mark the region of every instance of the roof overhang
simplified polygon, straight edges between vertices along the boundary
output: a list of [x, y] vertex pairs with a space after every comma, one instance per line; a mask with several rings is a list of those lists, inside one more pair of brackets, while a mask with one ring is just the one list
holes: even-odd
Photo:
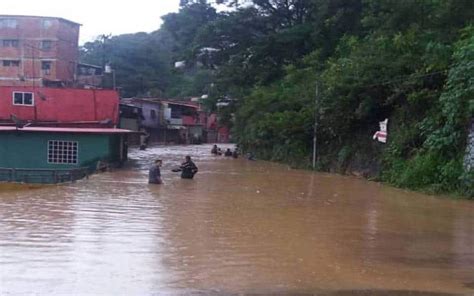
[[14, 126], [0, 126], [0, 132], [7, 132], [16, 131], [20, 132], [41, 133], [65, 133], [98, 134], [126, 134], [133, 133], [133, 131], [124, 129], [112, 128], [67, 128], [45, 127], [28, 127], [18, 128]]
[[60, 17], [44, 16], [26, 15], [10, 15], [0, 14], [0, 18], [29, 18], [46, 19], [50, 19], [57, 20], [75, 25], [80, 26], [82, 26], [82, 24], [66, 19]]
[[174, 130], [185, 130], [186, 128], [185, 126], [181, 125], [169, 125], [168, 124], [167, 129]]

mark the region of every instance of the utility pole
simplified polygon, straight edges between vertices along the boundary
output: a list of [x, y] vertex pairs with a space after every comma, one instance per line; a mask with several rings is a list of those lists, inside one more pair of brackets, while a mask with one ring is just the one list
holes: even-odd
[[317, 137], [318, 121], [318, 117], [319, 109], [318, 111], [319, 93], [319, 83], [320, 82], [316, 81], [315, 94], [314, 121], [313, 140], [313, 152], [312, 165], [313, 171], [316, 167], [317, 151]]

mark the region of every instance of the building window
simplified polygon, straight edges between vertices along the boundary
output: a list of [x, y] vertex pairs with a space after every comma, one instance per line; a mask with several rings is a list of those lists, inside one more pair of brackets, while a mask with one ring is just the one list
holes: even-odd
[[34, 97], [33, 93], [29, 92], [13, 92], [13, 104], [16, 105], [20, 105], [33, 106], [34, 104]]
[[3, 18], [5, 19], [0, 19], [0, 28], [12, 28], [14, 29], [18, 27], [18, 23], [16, 19], [9, 19]]
[[48, 29], [53, 26], [52, 20], [42, 20], [42, 25], [43, 29]]
[[78, 143], [79, 142], [75, 141], [48, 140], [48, 163], [55, 164], [78, 164]]
[[41, 41], [41, 49], [44, 51], [50, 51], [52, 47], [52, 41], [50, 40], [45, 40]]
[[2, 63], [4, 67], [19, 67], [20, 65], [20, 61], [18, 60], [3, 60], [3, 63]]
[[41, 63], [41, 67], [43, 74], [48, 75], [50, 75], [51, 74], [52, 62], [48, 61], [42, 61]]
[[19, 47], [19, 40], [15, 39], [4, 39], [2, 42], [2, 46], [5, 47], [15, 47], [15, 48]]
[[150, 115], [151, 119], [156, 119], [157, 115], [156, 117], [156, 111], [154, 110], [150, 110]]
[[183, 114], [182, 115], [182, 110], [179, 108], [173, 108], [172, 106], [171, 111], [171, 118], [175, 119], [179, 119], [181, 118]]

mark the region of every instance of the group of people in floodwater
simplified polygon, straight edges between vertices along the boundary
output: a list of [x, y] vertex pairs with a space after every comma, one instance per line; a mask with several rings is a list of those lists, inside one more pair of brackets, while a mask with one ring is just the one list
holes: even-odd
[[[184, 162], [179, 166], [181, 167], [171, 170], [174, 172], [181, 172], [181, 178], [186, 179], [193, 179], [194, 175], [198, 172], [198, 168], [192, 160], [190, 156], [186, 156]], [[162, 160], [158, 159], [154, 161], [154, 165], [150, 168], [149, 173], [149, 184], [162, 184], [163, 182], [161, 176], [161, 172]]]
[[[185, 157], [185, 161], [177, 168], [172, 170], [174, 172], [181, 172], [181, 179], [193, 179], [194, 175], [198, 172], [198, 168], [189, 155]], [[162, 159], [157, 159], [152, 166], [149, 171], [149, 184], [162, 184], [161, 173]], [[233, 151], [228, 147], [225, 152], [215, 144], [211, 150], [211, 154], [220, 156], [221, 155], [228, 157], [238, 158], [239, 156], [238, 148], [235, 148]], [[253, 154], [248, 154], [247, 159], [251, 160], [255, 160]]]
[[225, 157], [229, 157], [238, 158], [239, 155], [237, 147], [233, 152], [229, 147], [224, 153], [221, 148], [220, 148], [216, 145], [215, 144], [211, 150], [211, 154], [220, 156], [224, 154]]

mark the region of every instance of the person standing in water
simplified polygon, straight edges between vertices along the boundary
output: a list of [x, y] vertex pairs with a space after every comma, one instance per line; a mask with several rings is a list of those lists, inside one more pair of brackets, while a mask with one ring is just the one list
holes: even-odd
[[227, 157], [231, 157], [232, 156], [232, 152], [229, 147], [225, 152], [224, 156]]
[[181, 178], [186, 179], [193, 179], [194, 175], [198, 172], [198, 168], [197, 167], [191, 159], [190, 155], [185, 157], [185, 162], [182, 163], [180, 167], [181, 173]]
[[161, 159], [157, 159], [152, 167], [150, 168], [149, 173], [149, 184], [162, 184], [161, 173], [160, 168], [162, 164], [162, 160]]
[[238, 155], [237, 147], [232, 153], [232, 157], [235, 159], [237, 159], [239, 154]]

